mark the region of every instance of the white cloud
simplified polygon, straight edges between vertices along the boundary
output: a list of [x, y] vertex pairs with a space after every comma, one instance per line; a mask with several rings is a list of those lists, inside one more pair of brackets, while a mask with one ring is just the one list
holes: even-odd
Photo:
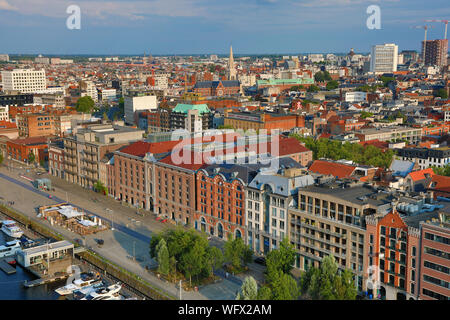
[[0, 10], [13, 11], [19, 10], [17, 8], [11, 5], [5, 0], [0, 0]]

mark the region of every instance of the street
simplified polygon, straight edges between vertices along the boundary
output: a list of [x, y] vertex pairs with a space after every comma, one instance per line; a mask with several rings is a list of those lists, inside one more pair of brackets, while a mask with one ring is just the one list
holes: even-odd
[[[162, 281], [146, 270], [146, 266], [153, 266], [156, 262], [151, 259], [149, 253], [149, 242], [153, 233], [162, 231], [168, 228], [175, 228], [173, 224], [157, 222], [153, 214], [147, 212], [144, 217], [136, 214], [136, 209], [125, 206], [109, 197], [100, 195], [96, 193], [47, 174], [36, 175], [35, 170], [20, 169], [15, 162], [15, 168], [0, 167], [0, 197], [4, 198], [3, 202], [14, 201], [13, 208], [59, 232], [72, 241], [81, 237], [59, 226], [52, 226], [46, 221], [38, 219], [36, 210], [39, 206], [59, 203], [68, 199], [69, 203], [83, 209], [87, 213], [96, 215], [108, 222], [113, 222], [115, 230], [109, 230], [85, 237], [86, 245], [96, 252], [120, 266], [136, 274], [161, 289], [176, 297], [180, 296], [175, 285]], [[201, 287], [198, 292], [183, 292], [183, 299], [201, 300], [206, 299], [221, 300], [234, 299], [236, 293], [239, 289], [241, 281], [239, 278], [234, 281], [222, 278], [220, 282]], [[44, 192], [33, 187], [30, 181], [19, 176], [23, 176], [32, 179], [39, 178], [50, 178], [55, 191]], [[213, 238], [210, 242], [215, 246], [223, 247], [223, 242]], [[98, 246], [96, 239], [104, 239], [104, 246]], [[108, 212], [106, 208], [111, 209], [112, 213]]]

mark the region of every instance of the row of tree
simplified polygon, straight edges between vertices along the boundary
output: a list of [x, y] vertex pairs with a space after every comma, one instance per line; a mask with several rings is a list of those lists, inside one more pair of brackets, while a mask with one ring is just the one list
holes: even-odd
[[383, 151], [371, 145], [364, 146], [358, 143], [351, 143], [347, 142], [343, 143], [324, 138], [318, 139], [317, 140], [311, 137], [304, 137], [297, 134], [290, 134], [295, 138], [304, 143], [306, 147], [312, 151], [314, 160], [325, 158], [336, 160], [346, 159], [362, 165], [369, 165], [379, 167], [388, 168], [393, 160], [394, 151], [390, 150]]
[[176, 275], [178, 271], [189, 281], [192, 287], [192, 278], [197, 283], [201, 283], [203, 280], [212, 276], [214, 271], [222, 267], [225, 262], [230, 264], [231, 272], [241, 272], [252, 259], [252, 251], [244, 242], [241, 238], [229, 239], [225, 244], [223, 253], [219, 248], [209, 245], [208, 241], [204, 235], [194, 230], [185, 230], [181, 228], [173, 230], [167, 230], [159, 234], [152, 237], [150, 245], [150, 256], [158, 261], [158, 272], [166, 276]]
[[285, 238], [280, 244], [280, 248], [272, 250], [267, 256], [267, 264], [266, 280], [265, 284], [259, 288], [255, 279], [250, 276], [245, 278], [240, 290], [235, 298], [238, 300], [296, 300], [302, 297], [303, 299], [326, 300], [356, 300], [357, 292], [353, 274], [349, 269], [340, 270], [338, 265], [333, 256], [328, 256], [323, 258], [319, 267], [308, 266], [306, 271], [302, 275], [299, 282], [290, 274], [294, 264], [296, 254], [293, 245]]

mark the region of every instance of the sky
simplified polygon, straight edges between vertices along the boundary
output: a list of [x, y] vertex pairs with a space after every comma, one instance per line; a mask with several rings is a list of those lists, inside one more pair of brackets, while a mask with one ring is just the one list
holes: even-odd
[[[340, 53], [349, 52], [351, 47], [357, 52], [366, 53], [375, 44], [396, 43], [400, 50], [419, 50], [424, 36], [424, 30], [416, 27], [428, 24], [435, 27], [428, 30], [428, 39], [444, 38], [444, 23], [423, 22], [427, 19], [450, 19], [450, 0], [444, 0], [69, 0], [0, 0], [0, 53], [20, 54], [99, 54], [103, 55], [152, 53], [156, 55], [173, 54], [227, 54], [231, 44], [235, 54], [327, 53], [331, 52]], [[366, 23], [370, 15], [366, 9], [371, 5], [379, 5], [381, 16], [381, 29], [368, 29]], [[71, 4], [80, 7], [80, 29], [68, 29], [66, 23], [72, 12], [67, 13], [67, 9]]]

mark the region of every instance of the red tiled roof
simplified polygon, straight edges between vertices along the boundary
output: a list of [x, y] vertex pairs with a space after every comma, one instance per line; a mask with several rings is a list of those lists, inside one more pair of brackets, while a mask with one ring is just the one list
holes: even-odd
[[434, 186], [431, 188], [445, 191], [446, 191], [450, 192], [450, 177], [439, 175], [436, 175], [432, 176], [432, 182]]
[[47, 139], [50, 137], [44, 136], [40, 136], [42, 137], [37, 137], [21, 138], [13, 140], [11, 140], [11, 143], [18, 144], [26, 145], [35, 144], [47, 144]]
[[370, 145], [371, 145], [377, 148], [384, 150], [388, 148], [389, 147], [389, 143], [385, 141], [380, 141], [377, 139], [373, 139], [375, 140], [371, 140], [359, 142], [359, 144], [360, 144], [365, 147], [365, 146]]
[[410, 172], [409, 175], [413, 181], [417, 181], [426, 179], [425, 176], [425, 174], [429, 174], [432, 178], [435, 175], [433, 169], [431, 168], [427, 168], [427, 169], [416, 171]]
[[[301, 144], [297, 139], [291, 137], [289, 138], [280, 138], [279, 141], [279, 156], [283, 156], [288, 155], [304, 152], [306, 152], [310, 151], [310, 150]], [[274, 143], [269, 143], [269, 149], [272, 153], [273, 152], [272, 145]]]
[[[181, 151], [177, 151], [168, 156], [161, 160], [159, 161], [162, 163], [194, 171], [196, 171], [207, 166], [205, 162], [203, 161], [205, 160], [202, 154], [197, 152], [192, 152], [188, 149], [189, 155], [188, 163], [175, 163], [173, 160], [175, 155], [181, 158], [184, 158], [184, 153], [186, 150], [184, 149], [179, 150]], [[175, 161], [178, 162], [180, 161]]]
[[335, 177], [342, 178], [350, 177], [356, 167], [349, 165], [333, 162], [322, 160], [315, 160], [309, 168], [309, 171], [326, 175], [331, 175]]

